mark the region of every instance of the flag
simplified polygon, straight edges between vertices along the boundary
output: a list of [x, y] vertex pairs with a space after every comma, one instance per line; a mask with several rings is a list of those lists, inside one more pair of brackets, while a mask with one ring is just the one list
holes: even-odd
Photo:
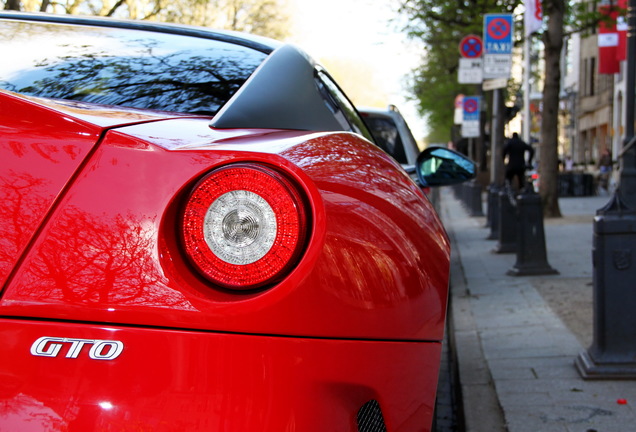
[[600, 5], [599, 10], [600, 14], [608, 18], [607, 22], [603, 20], [599, 23], [598, 38], [599, 55], [598, 60], [598, 74], [611, 74], [618, 73], [620, 65], [618, 55], [619, 35], [616, 26], [616, 19], [618, 15], [617, 9], [610, 5]]
[[524, 14], [524, 21], [525, 33], [526, 37], [540, 29], [542, 25], [542, 9], [541, 0], [524, 0], [526, 10]]

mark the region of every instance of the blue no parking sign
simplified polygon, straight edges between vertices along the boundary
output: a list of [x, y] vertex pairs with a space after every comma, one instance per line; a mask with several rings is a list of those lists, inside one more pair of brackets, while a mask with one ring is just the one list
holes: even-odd
[[481, 97], [477, 96], [464, 96], [463, 101], [463, 118], [461, 126], [461, 135], [468, 138], [477, 137], [480, 135], [480, 111]]
[[513, 38], [513, 14], [486, 14], [484, 17], [484, 30], [483, 35], [485, 54], [512, 54]]
[[479, 121], [480, 117], [480, 107], [481, 97], [477, 96], [464, 96], [463, 101], [463, 121]]

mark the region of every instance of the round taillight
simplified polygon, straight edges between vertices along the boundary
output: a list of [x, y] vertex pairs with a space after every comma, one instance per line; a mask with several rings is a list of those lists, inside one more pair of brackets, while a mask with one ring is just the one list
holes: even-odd
[[283, 175], [268, 167], [252, 164], [237, 164], [223, 167], [212, 171], [197, 184], [186, 202], [183, 215], [182, 232], [186, 253], [191, 261], [205, 277], [216, 284], [229, 288], [247, 290], [270, 284], [282, 278], [296, 261], [304, 243], [307, 229], [306, 214], [300, 193]]

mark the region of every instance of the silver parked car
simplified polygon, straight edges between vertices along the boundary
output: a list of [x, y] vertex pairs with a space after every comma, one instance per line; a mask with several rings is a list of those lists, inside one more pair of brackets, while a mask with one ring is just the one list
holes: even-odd
[[374, 138], [377, 145], [389, 154], [405, 168], [409, 172], [413, 172], [417, 157], [421, 151], [409, 127], [404, 118], [396, 106], [392, 105], [388, 105], [385, 109], [379, 108], [357, 107], [360, 114]]

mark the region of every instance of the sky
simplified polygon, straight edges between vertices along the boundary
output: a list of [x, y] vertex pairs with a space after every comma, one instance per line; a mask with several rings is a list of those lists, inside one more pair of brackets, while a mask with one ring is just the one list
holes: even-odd
[[330, 72], [356, 105], [366, 106], [385, 107], [390, 103], [395, 104], [405, 117], [416, 138], [420, 140], [426, 136], [426, 128], [413, 103], [408, 101], [408, 93], [405, 83], [405, 76], [420, 63], [421, 48], [414, 42], [408, 40], [395, 21], [401, 18], [396, 13], [398, 0], [287, 0], [291, 16], [292, 34], [288, 40], [304, 49]]

